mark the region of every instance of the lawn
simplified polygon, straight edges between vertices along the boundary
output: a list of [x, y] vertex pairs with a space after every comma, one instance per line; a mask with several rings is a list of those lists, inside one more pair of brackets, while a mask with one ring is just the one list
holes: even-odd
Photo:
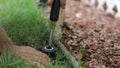
[[2, 26], [4, 27], [7, 32], [7, 33], [14, 42], [18, 45], [28, 45], [33, 47], [36, 48], [40, 47], [40, 45], [44, 45], [47, 44], [49, 33], [49, 32], [46, 26], [46, 20], [43, 14], [41, 9], [38, 9], [38, 7], [33, 0], [24, 0], [26, 1], [22, 0], [18, 1], [14, 0], [1, 0], [0, 3], [2, 6], [2, 8], [0, 10], [0, 17], [2, 22]]
[[[47, 19], [46, 20], [44, 13], [43, 15], [43, 11], [41, 7], [37, 7], [39, 6], [33, 1], [35, 0], [0, 0], [0, 26], [4, 28], [9, 36], [13, 41], [16, 45], [21, 45], [30, 46], [36, 49], [40, 48], [40, 47], [45, 45], [48, 44], [49, 32], [49, 30], [46, 25]], [[16, 53], [14, 58], [9, 58], [7, 54], [5, 53], [3, 53], [0, 57], [0, 68], [26, 68], [26, 63], [22, 60], [21, 59]], [[65, 57], [61, 51], [58, 51], [57, 54], [56, 58], [52, 61], [55, 67], [56, 68], [70, 68], [71, 66], [69, 60], [65, 59]], [[31, 64], [31, 68], [36, 68], [34, 67], [36, 66]], [[47, 65], [46, 68], [48, 68]]]

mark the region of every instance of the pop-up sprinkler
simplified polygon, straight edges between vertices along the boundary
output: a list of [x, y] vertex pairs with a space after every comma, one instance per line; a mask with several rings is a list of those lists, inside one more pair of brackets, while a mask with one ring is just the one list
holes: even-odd
[[53, 56], [51, 55], [55, 54], [56, 50], [55, 46], [52, 46], [53, 35], [58, 18], [59, 19], [60, 5], [60, 1], [58, 0], [54, 0], [54, 1], [51, 8], [50, 16], [50, 20], [49, 24], [50, 28], [50, 33], [49, 44], [43, 47], [42, 50], [42, 51], [50, 56]]

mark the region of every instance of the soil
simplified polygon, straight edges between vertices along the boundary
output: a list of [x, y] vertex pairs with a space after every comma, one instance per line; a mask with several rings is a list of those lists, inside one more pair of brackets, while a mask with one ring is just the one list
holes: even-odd
[[3, 30], [0, 26], [0, 54], [3, 53], [5, 47], [6, 49], [7, 47], [9, 56], [13, 58], [14, 56], [13, 55], [15, 52], [19, 54], [18, 55], [27, 63], [28, 68], [29, 68], [30, 64], [32, 63], [37, 64], [35, 65], [39, 68], [45, 68], [47, 62], [47, 64], [50, 64], [49, 60], [50, 61], [49, 57], [45, 54], [41, 52], [34, 49], [34, 48], [27, 46], [18, 46], [14, 44], [10, 38], [9, 38], [4, 30], [4, 28]]
[[[82, 62], [82, 67], [91, 68], [120, 68], [120, 19], [116, 19], [114, 18], [110, 15], [108, 15], [103, 12], [98, 10], [94, 7], [91, 7], [87, 5], [82, 4], [79, 0], [67, 0], [67, 3], [65, 11], [65, 22], [63, 22], [63, 24], [62, 28], [63, 32], [61, 41], [70, 52], [75, 58], [78, 62], [79, 58], [80, 58]], [[80, 53], [82, 53], [82, 56], [80, 56]]]

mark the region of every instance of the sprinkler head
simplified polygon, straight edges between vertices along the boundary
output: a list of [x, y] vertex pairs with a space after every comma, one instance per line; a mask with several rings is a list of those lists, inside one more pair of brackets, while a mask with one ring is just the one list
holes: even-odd
[[47, 55], [51, 57], [55, 57], [56, 55], [56, 49], [57, 51], [56, 47], [48, 45], [47, 45], [43, 47], [38, 49], [38, 50], [43, 52], [47, 54]]
[[48, 45], [43, 48], [45, 52], [50, 53], [54, 53], [56, 51], [55, 47]]

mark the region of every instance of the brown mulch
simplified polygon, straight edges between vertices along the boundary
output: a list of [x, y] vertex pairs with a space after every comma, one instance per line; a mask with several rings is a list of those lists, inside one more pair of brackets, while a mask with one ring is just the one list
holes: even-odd
[[120, 68], [120, 19], [116, 19], [109, 15], [107, 15], [103, 12], [96, 9], [94, 8], [96, 7], [91, 7], [87, 5], [82, 4], [80, 1], [74, 0], [68, 0], [67, 3], [65, 11], [65, 22], [64, 22], [62, 27], [63, 31], [62, 37], [61, 41], [65, 46], [71, 53], [76, 59], [78, 62], [79, 56], [79, 52], [82, 52], [82, 58], [81, 56], [82, 65], [83, 67], [90, 68], [99, 68], [97, 67], [104, 68]]

